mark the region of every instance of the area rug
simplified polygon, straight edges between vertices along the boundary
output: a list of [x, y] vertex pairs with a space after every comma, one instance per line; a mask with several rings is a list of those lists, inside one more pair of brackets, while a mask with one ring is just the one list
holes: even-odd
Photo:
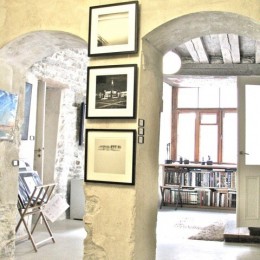
[[175, 238], [178, 239], [202, 240], [209, 241], [224, 241], [224, 228], [226, 221], [224, 217], [218, 219], [210, 217], [199, 217], [195, 216], [191, 217], [180, 217], [176, 216], [172, 221], [172, 226], [169, 225], [168, 228], [175, 234]]
[[215, 241], [224, 241], [224, 223], [222, 222], [216, 222], [212, 224], [203, 228], [196, 234], [189, 237], [188, 239], [194, 240], [198, 240]]

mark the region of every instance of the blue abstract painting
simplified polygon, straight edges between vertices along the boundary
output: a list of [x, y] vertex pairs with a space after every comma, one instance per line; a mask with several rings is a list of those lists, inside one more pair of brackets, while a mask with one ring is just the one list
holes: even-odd
[[6, 91], [0, 90], [0, 138], [3, 139], [10, 139], [10, 130], [12, 130], [15, 125], [15, 121], [16, 117], [18, 100], [18, 95], [13, 94]]

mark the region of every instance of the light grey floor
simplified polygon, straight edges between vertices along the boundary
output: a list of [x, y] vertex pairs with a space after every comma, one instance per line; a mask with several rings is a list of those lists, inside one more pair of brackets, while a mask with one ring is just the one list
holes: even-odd
[[[83, 259], [83, 253], [84, 247], [83, 243], [86, 236], [86, 233], [83, 225], [83, 221], [78, 220], [74, 220], [66, 219], [68, 220], [57, 221], [53, 223], [49, 223], [55, 239], [55, 244], [50, 240], [47, 242], [40, 245], [37, 252], [34, 251], [31, 241], [27, 240], [17, 243], [15, 253], [15, 259], [20, 260], [77, 260]], [[41, 225], [37, 225], [37, 228], [34, 233], [33, 237], [35, 242], [39, 242], [48, 237], [49, 237], [45, 227], [42, 223]]]
[[208, 210], [180, 208], [176, 209], [167, 207], [163, 207], [163, 209], [158, 212], [157, 235], [157, 253], [156, 260], [205, 260], [256, 260], [260, 259], [260, 244], [229, 243], [221, 242], [204, 241], [187, 239], [188, 235], [179, 234], [176, 232], [171, 232], [174, 230], [173, 219], [180, 218], [189, 218], [191, 225], [195, 226], [199, 223], [213, 221], [213, 222], [224, 219], [235, 217], [235, 213], [231, 211], [219, 210], [217, 211], [212, 209]]
[[[178, 218], [188, 218], [192, 220], [190, 225], [195, 225], [200, 222], [206, 222], [212, 220], [224, 219], [235, 212], [207, 210], [187, 209], [179, 209], [175, 211], [173, 208], [165, 207], [158, 212], [157, 235], [157, 247], [156, 260], [207, 260], [256, 260], [260, 259], [260, 244], [245, 244], [192, 240], [188, 240], [187, 236], [173, 232], [173, 219]], [[57, 221], [53, 224], [51, 224], [56, 243], [49, 242], [41, 246], [37, 253], [33, 250], [31, 242], [27, 241], [17, 244], [15, 255], [15, 259], [20, 260], [79, 260], [83, 259], [83, 252], [84, 248], [83, 243], [86, 233], [83, 226], [83, 222], [78, 220], [66, 220], [62, 221]], [[35, 233], [34, 237], [36, 241], [46, 236], [45, 228], [43, 232], [40, 227]], [[114, 260], [122, 260], [120, 259], [111, 259]], [[124, 260], [131, 260], [129, 259], [121, 259]]]

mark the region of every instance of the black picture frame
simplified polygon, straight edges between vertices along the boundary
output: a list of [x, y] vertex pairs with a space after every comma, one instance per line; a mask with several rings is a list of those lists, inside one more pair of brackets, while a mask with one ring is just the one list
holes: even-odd
[[86, 138], [85, 155], [85, 182], [92, 182], [116, 184], [131, 185], [135, 185], [135, 174], [136, 134], [136, 130], [116, 129], [86, 129], [85, 138]]
[[119, 3], [96, 6], [90, 7], [89, 12], [88, 55], [90, 57], [94, 56], [119, 54], [123, 54], [138, 53], [138, 30], [139, 28], [138, 1], [131, 1], [129, 2]]
[[85, 124], [85, 120], [86, 106], [85, 102], [82, 102], [80, 105], [80, 111], [79, 128], [79, 146], [82, 146], [84, 142], [84, 136]]
[[137, 82], [137, 64], [126, 64], [122, 65], [96, 66], [88, 67], [87, 79], [86, 118], [91, 119], [105, 119], [109, 118], [118, 119], [126, 118], [131, 119], [136, 117]]

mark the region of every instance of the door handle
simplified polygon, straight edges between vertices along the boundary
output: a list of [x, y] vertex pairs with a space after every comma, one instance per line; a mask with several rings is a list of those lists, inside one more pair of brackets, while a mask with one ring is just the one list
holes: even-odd
[[248, 155], [250, 154], [243, 151], [240, 151], [239, 154], [242, 155]]
[[40, 149], [42, 148], [39, 148], [36, 150], [33, 151], [40, 152], [43, 150], [44, 150], [44, 148]]

